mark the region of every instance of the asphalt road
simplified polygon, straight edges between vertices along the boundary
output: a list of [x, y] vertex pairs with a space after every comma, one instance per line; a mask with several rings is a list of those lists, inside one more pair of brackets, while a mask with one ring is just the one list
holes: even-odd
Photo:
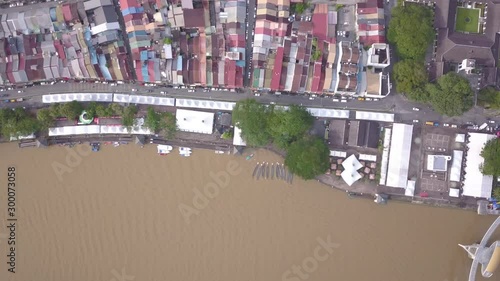
[[246, 34], [246, 46], [245, 57], [246, 63], [244, 75], [244, 85], [249, 88], [252, 84], [249, 75], [252, 71], [252, 67], [251, 63], [253, 58], [253, 49], [252, 45], [253, 41], [253, 33], [255, 24], [255, 20], [254, 16], [256, 12], [256, 0], [247, 0], [247, 12], [246, 17], [247, 21]]
[[[107, 84], [81, 83], [59, 83], [54, 85], [35, 86], [23, 89], [23, 93], [19, 93], [15, 90], [0, 92], [9, 94], [9, 98], [28, 98], [27, 101], [19, 103], [9, 103], [1, 102], [1, 107], [9, 107], [24, 106], [28, 107], [39, 106], [42, 100], [41, 96], [45, 94], [56, 93], [110, 93], [126, 93], [142, 95], [160, 95], [160, 91], [167, 91], [166, 97], [217, 100], [235, 102], [242, 99], [249, 98], [254, 98], [263, 103], [275, 103], [278, 105], [286, 105], [295, 104], [312, 107], [371, 111], [395, 113], [395, 120], [399, 122], [412, 123], [413, 120], [419, 120], [420, 124], [431, 121], [461, 125], [470, 122], [480, 125], [488, 119], [483, 109], [476, 107], [460, 117], [444, 117], [433, 111], [429, 106], [407, 101], [401, 96], [396, 94], [392, 94], [385, 98], [378, 101], [366, 101], [350, 100], [346, 103], [334, 102], [332, 98], [316, 98], [311, 101], [307, 95], [278, 95], [263, 94], [259, 97], [255, 97], [250, 90], [243, 93], [237, 93], [225, 91], [216, 91], [204, 92], [200, 89], [193, 93], [187, 92], [187, 89], [176, 89], [161, 87], [147, 87], [129, 84], [113, 86]], [[500, 124], [500, 116], [491, 119]], [[419, 111], [413, 111], [414, 107], [419, 108]], [[138, 91], [132, 92], [133, 87]], [[154, 92], [147, 92], [151, 90]]]

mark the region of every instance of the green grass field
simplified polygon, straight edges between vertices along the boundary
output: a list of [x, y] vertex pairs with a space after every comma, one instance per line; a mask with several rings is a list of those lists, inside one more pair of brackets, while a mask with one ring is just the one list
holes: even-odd
[[479, 23], [480, 9], [470, 9], [462, 7], [458, 7], [457, 10], [456, 17], [455, 30], [460, 32], [479, 33]]

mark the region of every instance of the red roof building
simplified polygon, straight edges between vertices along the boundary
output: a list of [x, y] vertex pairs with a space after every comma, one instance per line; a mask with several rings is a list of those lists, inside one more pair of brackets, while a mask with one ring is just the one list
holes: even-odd
[[280, 88], [280, 81], [282, 69], [284, 54], [284, 48], [282, 47], [278, 47], [276, 56], [275, 58], [273, 72], [270, 86], [271, 90], [279, 90]]

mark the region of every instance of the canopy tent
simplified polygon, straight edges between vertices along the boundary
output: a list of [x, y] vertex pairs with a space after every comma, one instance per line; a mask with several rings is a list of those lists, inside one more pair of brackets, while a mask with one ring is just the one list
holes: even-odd
[[463, 195], [479, 198], [491, 198], [493, 177], [482, 174], [480, 167], [483, 163], [484, 159], [480, 154], [486, 142], [496, 137], [495, 135], [480, 133], [469, 133], [469, 138], [467, 146], [468, 150], [466, 158], [465, 179], [463, 183]]
[[405, 189], [405, 196], [414, 196], [416, 182], [412, 180], [408, 180], [407, 183], [407, 185]]
[[341, 176], [348, 185], [351, 186], [351, 185], [362, 177], [356, 170], [352, 171], [344, 170], [341, 174]]
[[355, 171], [363, 167], [363, 166], [357, 159], [354, 154], [350, 156], [347, 159], [342, 162], [342, 166], [343, 166], [345, 170], [353, 170]]
[[460, 194], [460, 190], [455, 188], [450, 188], [449, 192], [449, 196], [452, 197], [458, 198]]
[[346, 158], [347, 156], [347, 152], [343, 151], [340, 151], [330, 150], [330, 156], [333, 157]]
[[70, 102], [75, 100], [81, 102], [113, 102], [113, 94], [107, 93], [72, 93], [70, 94], [53, 94], [43, 95], [42, 98], [43, 103], [63, 103]]
[[351, 155], [341, 163], [344, 168], [344, 170], [341, 174], [341, 176], [348, 185], [351, 186], [351, 185], [362, 177], [357, 171], [359, 169], [363, 167], [363, 165], [359, 162], [355, 156], [356, 155]]
[[377, 121], [384, 122], [390, 122], [390, 123], [394, 122], [394, 114], [376, 112], [356, 111], [356, 119], [361, 120]]
[[464, 143], [465, 141], [465, 134], [457, 134], [456, 133], [455, 142]]
[[453, 152], [453, 157], [452, 164], [450, 172], [450, 181], [459, 182], [461, 181], [462, 160], [463, 158], [463, 151], [455, 150]]
[[387, 181], [386, 185], [391, 187], [406, 188], [408, 175], [413, 131], [413, 125], [395, 123], [393, 126], [392, 136], [389, 154]]
[[232, 102], [217, 101], [207, 100], [183, 99], [177, 99], [176, 102], [176, 107], [193, 108], [205, 109], [216, 110], [232, 111], [236, 103]]
[[244, 140], [241, 135], [241, 129], [237, 126], [235, 126], [234, 129], [233, 145], [238, 146], [246, 146], [246, 142]]
[[350, 111], [348, 110], [327, 109], [319, 108], [307, 108], [307, 112], [308, 110], [310, 112], [312, 116], [317, 117], [329, 118], [333, 118], [348, 119]]
[[181, 131], [192, 132], [196, 133], [209, 134], [213, 134], [214, 113], [188, 110], [181, 109], [177, 109], [176, 114], [176, 120], [178, 128]]

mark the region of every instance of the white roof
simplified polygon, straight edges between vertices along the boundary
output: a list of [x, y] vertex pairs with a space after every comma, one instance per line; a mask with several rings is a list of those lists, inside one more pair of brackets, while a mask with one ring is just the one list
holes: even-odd
[[98, 102], [113, 102], [113, 94], [107, 93], [72, 93], [70, 94], [53, 94], [43, 95], [42, 98], [43, 103], [61, 103], [70, 102], [74, 100], [82, 102], [89, 102], [93, 101]]
[[414, 194], [416, 182], [412, 180], [408, 180], [407, 183], [407, 185], [405, 189], [405, 196], [414, 196]]
[[463, 188], [463, 195], [479, 198], [491, 198], [493, 176], [483, 175], [479, 168], [484, 160], [480, 155], [481, 152], [486, 142], [494, 138], [494, 135], [479, 133], [469, 133], [469, 141], [467, 145], [468, 149], [466, 158], [465, 177]]
[[93, 27], [91, 29], [92, 36], [102, 32], [110, 30], [119, 30], [120, 28], [120, 26], [118, 22], [110, 22], [112, 23], [107, 22]]
[[342, 151], [338, 151], [330, 150], [330, 156], [334, 157], [345, 158], [347, 157], [347, 152]]
[[342, 166], [344, 167], [344, 171], [340, 174], [346, 183], [350, 186], [356, 181], [360, 179], [361, 175], [356, 171], [362, 167], [362, 166], [355, 156], [356, 155], [352, 155], [343, 161]]
[[175, 98], [170, 98], [150, 96], [144, 96], [124, 94], [114, 94], [113, 98], [113, 102], [123, 103], [142, 104], [152, 105], [169, 106], [175, 106]]
[[458, 198], [460, 194], [460, 190], [459, 189], [451, 188], [450, 188], [449, 192], [449, 196], [452, 197]]
[[394, 122], [394, 114], [385, 113], [373, 112], [360, 111], [356, 111], [356, 119], [361, 120], [377, 121], [384, 122]]
[[384, 131], [385, 132], [384, 137], [383, 147], [382, 158], [380, 174], [380, 180], [379, 184], [381, 185], [385, 185], [386, 183], [389, 158], [389, 153], [391, 136], [392, 130], [389, 128], [385, 128]]
[[182, 131], [207, 134], [213, 134], [214, 113], [188, 110], [181, 109], [177, 109], [176, 114], [177, 125], [179, 130]]
[[18, 136], [19, 137], [12, 136], [10, 137], [10, 141], [23, 140], [31, 139], [35, 139], [36, 137], [34, 133], [30, 135]]
[[355, 182], [361, 178], [361, 176], [358, 172], [354, 170], [348, 171], [349, 170], [344, 170], [341, 174], [341, 176], [348, 185], [350, 186]]
[[462, 167], [463, 151], [455, 150], [454, 149], [453, 154], [452, 165], [450, 171], [450, 181], [459, 182], [461, 181], [461, 173]]
[[455, 141], [456, 142], [462, 143], [465, 142], [465, 134], [456, 134]]
[[404, 188], [407, 186], [407, 182], [409, 165], [411, 148], [412, 141], [413, 125], [402, 124], [400, 123], [394, 123], [393, 128], [389, 157], [387, 180], [386, 186]]
[[311, 114], [312, 115], [316, 117], [339, 118], [342, 119], [348, 119], [350, 111], [348, 110], [325, 109], [321, 108], [307, 108], [307, 109]]
[[434, 171], [440, 171], [442, 172], [447, 171], [448, 165], [447, 161], [451, 160], [451, 156], [441, 155], [428, 155], [427, 158], [427, 170]]
[[81, 125], [79, 126], [69, 126], [57, 127], [49, 128], [49, 136], [59, 136], [78, 135], [101, 134], [129, 134], [150, 135], [153, 133], [147, 128], [140, 126], [134, 126], [130, 132], [123, 126], [96, 125]]
[[184, 99], [177, 99], [176, 102], [176, 107], [193, 108], [217, 110], [219, 110], [232, 111], [236, 103], [232, 102], [216, 101], [206, 100]]
[[150, 130], [141, 126], [132, 127], [131, 131], [129, 132], [126, 127], [122, 126], [116, 126], [102, 125], [100, 129], [100, 134], [132, 134], [145, 135], [149, 135], [153, 134]]
[[362, 160], [376, 162], [377, 156], [375, 155], [364, 154], [360, 154], [359, 157], [360, 160]]
[[246, 146], [246, 142], [242, 139], [241, 134], [241, 129], [237, 126], [235, 126], [234, 129], [233, 145], [238, 146]]
[[98, 125], [87, 125], [85, 126], [71, 126], [57, 127], [49, 128], [49, 132], [48, 135], [51, 136], [59, 136], [78, 135], [99, 134], [100, 132], [100, 126]]

